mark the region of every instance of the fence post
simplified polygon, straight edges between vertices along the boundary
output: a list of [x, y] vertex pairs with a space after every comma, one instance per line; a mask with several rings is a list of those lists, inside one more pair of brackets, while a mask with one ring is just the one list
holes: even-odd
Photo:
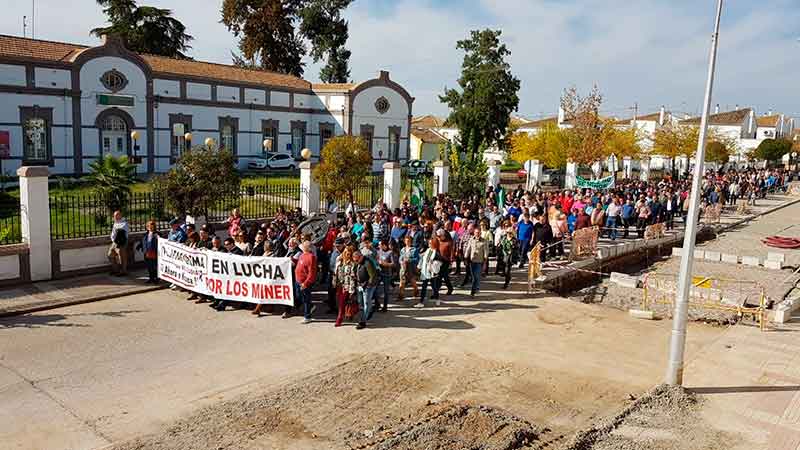
[[566, 166], [565, 177], [565, 189], [574, 189], [577, 185], [577, 163], [573, 161], [568, 161]]
[[309, 161], [304, 161], [300, 163], [300, 204], [302, 211], [305, 216], [318, 212], [320, 208], [320, 188], [318, 182], [314, 180], [312, 174], [313, 164]]
[[542, 177], [543, 171], [541, 162], [538, 160], [529, 160], [527, 166], [528, 174], [526, 190], [533, 191], [540, 184]]
[[500, 169], [501, 165], [500, 161], [495, 160], [491, 160], [487, 162], [487, 186], [491, 186], [495, 190], [500, 183], [501, 177], [501, 171]]
[[50, 220], [49, 205], [48, 168], [44, 166], [22, 166], [18, 170], [20, 193], [20, 215], [22, 239], [29, 246], [30, 270], [30, 277], [31, 281], [47, 280], [52, 278]]
[[449, 181], [449, 162], [438, 160], [433, 163], [434, 177], [434, 195], [444, 194], [448, 193]]
[[623, 178], [629, 181], [632, 177], [632, 158], [630, 157], [624, 157], [623, 160]]
[[388, 162], [383, 164], [384, 174], [383, 197], [383, 202], [392, 210], [399, 208], [401, 201], [401, 168], [399, 162]]
[[640, 162], [641, 167], [640, 168], [640, 181], [649, 181], [650, 175], [650, 158], [642, 158]]

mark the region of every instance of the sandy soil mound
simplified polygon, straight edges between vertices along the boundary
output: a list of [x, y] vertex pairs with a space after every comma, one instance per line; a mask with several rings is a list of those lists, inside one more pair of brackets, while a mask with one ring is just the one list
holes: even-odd
[[450, 361], [414, 358], [393, 358], [377, 355], [366, 355], [285, 386], [265, 387], [266, 393], [255, 393], [207, 408], [172, 425], [163, 432], [118, 445], [115, 450], [164, 450], [169, 449], [214, 450], [231, 449], [244, 450], [267, 449], [366, 449], [373, 450], [396, 449], [440, 449], [511, 450], [535, 442], [539, 431], [530, 423], [500, 410], [467, 402], [437, 401], [435, 395], [438, 384], [426, 375], [430, 373], [442, 374], [452, 370]]
[[633, 403], [614, 418], [605, 423], [577, 435], [565, 449], [568, 450], [726, 450], [738, 439], [733, 435], [717, 431], [705, 425], [699, 416], [700, 404], [696, 396], [680, 387], [661, 385]]

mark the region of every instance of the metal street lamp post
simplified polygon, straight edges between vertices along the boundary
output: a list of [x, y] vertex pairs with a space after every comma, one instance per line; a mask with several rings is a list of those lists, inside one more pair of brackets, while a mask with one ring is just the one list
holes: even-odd
[[269, 152], [272, 150], [273, 140], [270, 136], [264, 139], [262, 144], [265, 162], [265, 190], [268, 185], [268, 170]]
[[708, 122], [712, 96], [721, 17], [723, 5], [723, 0], [718, 0], [714, 33], [712, 37], [712, 42], [708, 73], [700, 129], [691, 193], [678, 281], [670, 342], [669, 362], [665, 382], [671, 385], [682, 385], [683, 381], [684, 359], [688, 313], [688, 304], [692, 274], [693, 259], [699, 214], [700, 192], [704, 169], [704, 161]]

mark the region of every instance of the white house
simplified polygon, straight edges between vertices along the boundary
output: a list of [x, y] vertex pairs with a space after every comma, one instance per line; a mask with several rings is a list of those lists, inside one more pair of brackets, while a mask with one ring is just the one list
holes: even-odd
[[[94, 47], [0, 35], [0, 143], [6, 141], [11, 149], [3, 170], [10, 173], [21, 165], [48, 165], [52, 174], [85, 174], [91, 161], [107, 154], [130, 156], [136, 161], [139, 173], [165, 172], [187, 147], [204, 143], [207, 138], [232, 151], [240, 160], [262, 156], [264, 140], [271, 151], [292, 153], [296, 158], [303, 148], [309, 148], [316, 159], [327, 140], [334, 136], [348, 133], [365, 137], [372, 151], [375, 170], [380, 170], [384, 162], [408, 160], [413, 97], [383, 71], [374, 79], [355, 84], [314, 84], [298, 77], [266, 71], [249, 70], [234, 66], [137, 54], [126, 49], [118, 39], [110, 37]], [[132, 139], [132, 131], [137, 131], [138, 139]]]

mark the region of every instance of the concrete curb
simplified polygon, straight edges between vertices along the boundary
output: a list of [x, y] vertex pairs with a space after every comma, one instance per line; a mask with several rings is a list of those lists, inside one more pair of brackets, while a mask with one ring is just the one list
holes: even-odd
[[78, 298], [59, 300], [55, 300], [34, 304], [30, 306], [22, 305], [18, 307], [12, 307], [4, 309], [0, 309], [0, 318], [12, 317], [37, 312], [94, 302], [123, 297], [166, 289], [166, 286], [144, 286], [128, 290], [117, 293], [112, 293], [77, 299]]

